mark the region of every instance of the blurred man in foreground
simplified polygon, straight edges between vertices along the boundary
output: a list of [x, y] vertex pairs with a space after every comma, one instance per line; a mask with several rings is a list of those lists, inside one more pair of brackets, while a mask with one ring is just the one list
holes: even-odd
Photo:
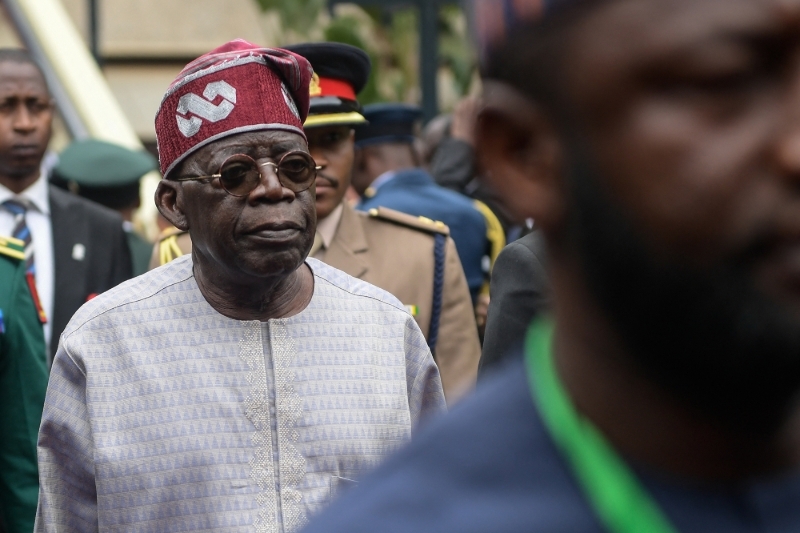
[[418, 326], [395, 297], [307, 256], [315, 236], [315, 162], [308, 153], [302, 126], [307, 114], [311, 68], [306, 60], [285, 50], [264, 48], [236, 39], [188, 64], [167, 91], [155, 120], [163, 179], [155, 195], [159, 211], [176, 227], [191, 232], [193, 252], [105, 293], [82, 307], [65, 330], [52, 370], [39, 438], [40, 494], [36, 531], [60, 532], [111, 531], [295, 531], [334, 496], [409, 439], [416, 423], [428, 414], [445, 410], [438, 370]]
[[324, 516], [308, 532], [517, 532], [521, 531], [640, 532], [787, 532], [800, 530], [800, 260], [800, 0], [557, 0], [553, 2], [478, 0], [475, 15], [486, 41], [486, 100], [476, 141], [492, 181], [518, 218], [533, 217], [545, 237], [554, 305], [552, 319], [538, 322], [529, 332], [524, 362], [509, 367]]
[[365, 121], [355, 96], [367, 82], [370, 66], [368, 55], [358, 48], [338, 43], [304, 43], [287, 48], [308, 59], [316, 73], [312, 79], [309, 117], [304, 126], [310, 153], [320, 167], [316, 183], [316, 209], [318, 220], [315, 242], [310, 255], [351, 275], [385, 289], [399, 299], [414, 316], [432, 351], [440, 372], [447, 401], [451, 404], [474, 386], [480, 354], [480, 346], [469, 291], [456, 248], [445, 225], [384, 208], [371, 210], [367, 213], [355, 211], [344, 200], [353, 169], [354, 149], [353, 127]]

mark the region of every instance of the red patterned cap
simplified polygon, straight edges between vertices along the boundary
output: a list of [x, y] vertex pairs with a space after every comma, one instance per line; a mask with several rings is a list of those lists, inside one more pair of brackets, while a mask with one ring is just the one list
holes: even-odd
[[155, 119], [155, 124], [161, 172], [165, 177], [190, 154], [207, 144], [228, 136], [249, 131], [278, 130], [294, 132], [304, 137], [303, 124], [307, 117], [309, 104], [309, 85], [312, 74], [311, 66], [305, 58], [283, 49], [263, 48], [238, 38], [219, 47], [193, 61], [184, 68], [166, 92]]

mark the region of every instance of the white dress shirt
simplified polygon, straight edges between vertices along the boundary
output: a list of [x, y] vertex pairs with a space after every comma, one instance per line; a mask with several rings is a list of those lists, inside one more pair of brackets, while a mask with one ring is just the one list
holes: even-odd
[[[36, 286], [41, 303], [48, 319], [44, 327], [45, 340], [48, 345], [48, 354], [51, 332], [51, 325], [54, 303], [54, 258], [52, 229], [50, 213], [48, 183], [41, 175], [36, 181], [21, 193], [17, 195], [4, 186], [0, 184], [0, 204], [11, 198], [22, 198], [27, 200], [32, 204], [26, 215], [26, 222], [31, 234], [34, 250], [34, 258], [36, 269]], [[12, 236], [15, 224], [13, 213], [0, 206], [0, 235], [7, 236]]]

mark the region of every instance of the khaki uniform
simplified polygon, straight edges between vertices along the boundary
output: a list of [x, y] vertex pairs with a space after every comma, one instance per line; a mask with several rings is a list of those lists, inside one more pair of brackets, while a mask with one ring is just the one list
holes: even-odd
[[[448, 235], [449, 231], [446, 226], [381, 207], [369, 213], [358, 212], [345, 203], [340, 222], [330, 247], [318, 250], [314, 257], [350, 275], [382, 288], [399, 299], [413, 315], [426, 339], [429, 335], [432, 316], [435, 260], [434, 255], [434, 235], [438, 233]], [[453, 240], [448, 237], [445, 252], [444, 278], [438, 338], [434, 351], [434, 358], [439, 368], [446, 399], [450, 405], [474, 387], [481, 351], [469, 289]], [[153, 252], [150, 268], [155, 268], [191, 251], [191, 242], [188, 233], [177, 230], [169, 230], [163, 233]]]
[[[340, 223], [329, 248], [319, 250], [314, 257], [353, 276], [373, 284], [391, 293], [411, 310], [426, 339], [429, 335], [433, 302], [434, 272], [434, 233], [441, 233], [447, 235], [449, 231], [446, 226], [380, 207], [368, 213], [357, 212], [345, 204]], [[433, 356], [439, 367], [446, 398], [450, 406], [474, 386], [481, 351], [471, 299], [465, 276], [453, 240], [447, 237], [442, 303], [438, 338]]]

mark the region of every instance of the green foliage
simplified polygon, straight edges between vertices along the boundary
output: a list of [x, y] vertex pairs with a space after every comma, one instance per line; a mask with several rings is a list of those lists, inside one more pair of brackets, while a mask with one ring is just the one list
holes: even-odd
[[[369, 54], [373, 67], [369, 81], [358, 98], [364, 104], [386, 101], [399, 101], [418, 104], [421, 100], [419, 73], [419, 16], [415, 8], [384, 10], [380, 8], [365, 8], [352, 4], [338, 4], [332, 16], [327, 16], [327, 0], [256, 0], [263, 12], [279, 14], [282, 27], [280, 32], [282, 44], [319, 39], [320, 34], [327, 41], [346, 43], [361, 48]], [[475, 58], [469, 43], [464, 14], [458, 6], [449, 5], [441, 8], [439, 15], [439, 100], [445, 111], [452, 107], [460, 97], [470, 92], [475, 79]]]
[[316, 20], [321, 10], [325, 9], [326, 4], [326, 0], [255, 0], [263, 12], [276, 11], [280, 14], [282, 24], [287, 27], [295, 31], [302, 32], [304, 25]]

